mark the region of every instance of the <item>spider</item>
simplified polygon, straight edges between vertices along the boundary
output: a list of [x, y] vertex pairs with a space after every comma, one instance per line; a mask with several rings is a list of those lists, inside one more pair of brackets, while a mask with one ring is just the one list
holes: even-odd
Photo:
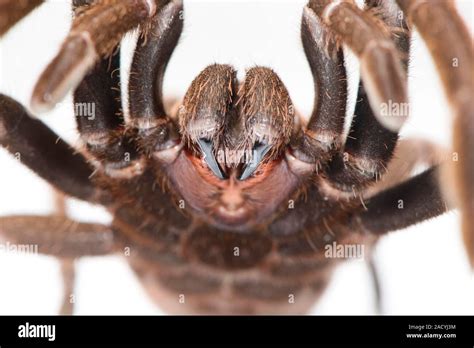
[[[55, 58], [42, 74], [32, 94], [31, 107], [36, 113], [51, 109], [72, 89], [77, 127], [85, 147], [75, 150], [13, 99], [0, 93], [0, 144], [13, 154], [21, 153], [21, 161], [64, 195], [107, 207], [114, 219], [110, 226], [72, 221], [63, 212], [50, 216], [9, 216], [0, 218], [0, 237], [16, 244], [38, 244], [40, 252], [62, 259], [67, 295], [74, 284], [74, 258], [128, 251], [128, 261], [152, 299], [170, 313], [239, 314], [305, 313], [321, 296], [339, 259], [327, 256], [327, 246], [365, 246], [369, 251], [383, 235], [439, 215], [458, 206], [462, 212], [464, 241], [472, 265], [474, 261], [474, 232], [470, 215], [474, 212], [473, 149], [472, 40], [450, 1], [399, 0], [395, 1], [366, 0], [363, 10], [352, 1], [311, 0], [303, 10], [301, 32], [304, 50], [314, 79], [315, 101], [309, 121], [303, 124], [281, 79], [270, 68], [258, 66], [247, 70], [244, 80], [238, 81], [234, 67], [220, 63], [208, 66], [194, 79], [181, 104], [171, 112], [164, 107], [162, 85], [166, 67], [182, 33], [184, 14], [182, 0], [73, 0], [74, 17], [71, 30]], [[412, 26], [416, 26], [432, 53], [454, 113], [455, 141], [452, 148], [460, 158], [454, 163], [441, 162], [442, 151], [429, 142], [412, 140], [398, 141], [398, 133], [407, 116], [407, 74]], [[361, 62], [361, 75], [354, 118], [347, 138], [343, 135], [347, 98], [347, 83], [343, 45], [351, 49]], [[124, 35], [137, 28], [140, 32], [131, 67], [128, 90], [129, 114], [124, 116], [120, 87], [120, 43]], [[0, 37], [43, 1], [4, 0], [0, 4]], [[65, 297], [61, 313], [72, 314], [73, 306]], [[422, 163], [430, 168], [414, 176], [413, 169]], [[84, 117], [84, 110], [92, 105], [95, 117]], [[409, 166], [401, 166], [398, 159], [402, 157]], [[451, 175], [458, 186], [450, 184]]]

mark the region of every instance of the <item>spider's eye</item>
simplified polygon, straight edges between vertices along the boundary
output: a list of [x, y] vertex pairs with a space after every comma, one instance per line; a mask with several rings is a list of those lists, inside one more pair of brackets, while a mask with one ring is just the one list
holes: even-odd
[[214, 174], [217, 177], [222, 180], [224, 180], [225, 176], [214, 156], [213, 149], [212, 141], [204, 138], [200, 138], [197, 140], [197, 144], [198, 144], [204, 159], [209, 168]]
[[244, 166], [243, 171], [239, 179], [241, 181], [245, 180], [253, 174], [257, 169], [259, 165], [271, 148], [272, 146], [268, 144], [260, 143], [256, 143], [254, 147], [253, 146], [253, 151], [251, 161]]

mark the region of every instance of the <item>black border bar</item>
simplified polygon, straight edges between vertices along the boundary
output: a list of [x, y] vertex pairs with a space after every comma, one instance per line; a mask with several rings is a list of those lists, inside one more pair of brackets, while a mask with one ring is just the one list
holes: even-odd
[[[0, 348], [35, 346], [52, 347], [74, 344], [91, 346], [118, 345], [124, 344], [136, 347], [152, 344], [160, 346], [182, 344], [193, 345], [202, 344], [208, 345], [243, 344], [272, 345], [281, 344], [293, 347], [304, 345], [315, 347], [322, 344], [331, 345], [365, 346], [370, 345], [392, 345], [468, 347], [474, 347], [474, 321], [472, 316], [271, 316], [236, 316], [232, 317], [214, 316], [65, 316], [0, 316]], [[50, 341], [46, 338], [19, 337], [19, 329], [28, 322], [30, 328], [34, 325], [55, 325], [55, 341]]]

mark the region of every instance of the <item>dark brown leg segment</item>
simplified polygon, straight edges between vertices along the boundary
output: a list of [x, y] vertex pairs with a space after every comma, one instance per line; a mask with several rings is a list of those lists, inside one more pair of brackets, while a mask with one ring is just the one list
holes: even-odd
[[8, 216], [6, 217], [0, 217], [0, 238], [4, 239], [12, 243], [19, 245], [30, 245], [37, 246], [40, 254], [55, 256], [61, 258], [72, 259], [87, 256], [97, 256], [110, 254], [114, 252], [114, 244], [113, 233], [110, 227], [98, 224], [84, 223], [77, 222], [61, 216]]
[[75, 263], [74, 259], [60, 259], [61, 265], [61, 272], [63, 280], [63, 301], [62, 301], [59, 313], [61, 315], [72, 315], [74, 312], [74, 307], [75, 297], [74, 293], [75, 281]]
[[[120, 63], [120, 49], [116, 49], [113, 55], [107, 58], [102, 58], [85, 77], [74, 92], [74, 110], [80, 135], [89, 153], [94, 157], [93, 163], [107, 175], [116, 178], [128, 178], [141, 173], [145, 164], [139, 155], [131, 133], [125, 130], [121, 100]], [[73, 6], [77, 17], [91, 5], [92, 0], [74, 0]]]
[[305, 53], [313, 75], [315, 94], [315, 100], [312, 114], [303, 134], [297, 137], [292, 146], [293, 155], [301, 161], [316, 164], [317, 168], [321, 167], [335, 152], [341, 148], [342, 142], [341, 137], [343, 130], [346, 111], [347, 95], [347, 81], [342, 48], [328, 29], [310, 7], [305, 7], [302, 20], [301, 35]]
[[42, 74], [34, 90], [31, 102], [32, 108], [37, 111], [49, 110], [66, 95], [68, 91], [76, 87], [87, 73], [101, 58], [110, 56], [119, 44], [124, 34], [144, 23], [155, 14], [157, 6], [155, 0], [97, 0], [91, 6], [87, 6], [76, 14], [69, 34], [62, 46], [58, 54]]
[[41, 122], [30, 117], [27, 112], [19, 103], [8, 97], [0, 94], [0, 144], [23, 163], [56, 188], [68, 195], [84, 200], [93, 202], [98, 200], [101, 193], [90, 180], [93, 170], [82, 155], [78, 153]]
[[378, 181], [369, 187], [364, 193], [364, 197], [368, 197], [401, 183], [409, 179], [413, 175], [415, 170], [421, 166], [429, 168], [433, 166], [442, 164], [450, 155], [446, 149], [434, 143], [424, 139], [412, 138], [399, 140], [395, 149], [393, 157], [389, 163], [386, 173], [382, 176], [380, 181]]
[[370, 104], [375, 115], [381, 124], [393, 131], [398, 131], [408, 115], [392, 115], [386, 106], [393, 104], [398, 105], [407, 103], [407, 96], [406, 77], [403, 71], [401, 60], [396, 47], [390, 38], [390, 32], [382, 22], [370, 14], [359, 9], [353, 1], [349, 0], [345, 1], [317, 0], [310, 2], [308, 6], [320, 17], [322, 22], [335, 32], [338, 39], [346, 43], [361, 60], [361, 74]]
[[81, 223], [70, 220], [59, 211], [59, 215], [49, 216], [14, 216], [0, 217], [0, 241], [5, 240], [16, 245], [25, 245], [34, 247], [33, 252], [38, 252], [42, 254], [59, 257], [63, 282], [63, 298], [60, 309], [60, 315], [72, 315], [74, 311], [74, 297], [75, 275], [74, 260], [80, 257], [106, 255], [114, 252], [113, 231], [107, 226], [97, 224]]
[[355, 218], [355, 223], [360, 224], [361, 229], [373, 234], [380, 235], [393, 231], [405, 228], [412, 225], [440, 215], [452, 208], [446, 202], [440, 190], [438, 177], [440, 173], [439, 167], [434, 167], [403, 183], [380, 193], [371, 198], [365, 203], [366, 209]]
[[[398, 133], [388, 129], [380, 123], [370, 103], [370, 97], [365, 90], [367, 82], [364, 80], [360, 82], [354, 118], [344, 148], [344, 153], [336, 156], [330, 164], [326, 175], [332, 186], [342, 191], [356, 194], [377, 180], [386, 170], [387, 163], [391, 160], [398, 137]], [[403, 57], [404, 79], [408, 68], [409, 47], [410, 35], [404, 20], [400, 18], [400, 10], [394, 1], [387, 1], [369, 0], [365, 15], [375, 13], [379, 26], [383, 26], [392, 30], [392, 38], [399, 50], [398, 56]], [[399, 108], [401, 114], [399, 116], [404, 117], [409, 104], [395, 104], [389, 103], [387, 107]], [[398, 117], [394, 112], [389, 112], [394, 117]]]
[[[120, 51], [118, 48], [115, 53], [109, 58], [102, 59], [85, 77], [74, 92], [74, 108], [76, 119], [81, 136], [87, 145], [88, 137], [95, 138], [99, 138], [106, 135], [110, 130], [115, 130], [123, 124], [120, 84]], [[93, 0], [73, 0], [73, 8], [77, 14], [85, 8], [80, 6], [88, 6]], [[97, 113], [101, 117], [96, 117]]]
[[[72, 315], [74, 311], [74, 294], [73, 294], [75, 282], [75, 274], [74, 259], [62, 258], [58, 261], [60, 261], [61, 270], [61, 274], [63, 282], [63, 297], [59, 313], [62, 315]], [[61, 193], [56, 190], [54, 194], [55, 200], [55, 216], [57, 216], [66, 219], [67, 213], [66, 201], [66, 197]]]
[[146, 27], [144, 27], [136, 48], [131, 68], [129, 86], [130, 117], [132, 125], [138, 132], [142, 147], [148, 152], [160, 151], [175, 145], [180, 139], [176, 128], [167, 115], [163, 103], [163, 80], [167, 65], [180, 37], [183, 26], [183, 20], [182, 16], [183, 6], [181, 1], [173, 1], [161, 8]]
[[132, 130], [126, 130], [123, 119], [120, 91], [120, 51], [108, 59], [104, 59], [87, 75], [74, 92], [74, 110], [80, 135], [88, 151], [93, 157], [94, 164], [108, 176], [116, 178], [130, 178], [143, 172], [144, 166], [144, 161], [139, 154]]

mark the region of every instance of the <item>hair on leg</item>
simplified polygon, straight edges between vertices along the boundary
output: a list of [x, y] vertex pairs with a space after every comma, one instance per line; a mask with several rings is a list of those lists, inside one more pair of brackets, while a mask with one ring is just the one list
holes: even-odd
[[120, 52], [118, 51], [113, 56], [98, 63], [94, 68], [83, 80], [74, 92], [74, 109], [78, 130], [94, 165], [106, 175], [113, 178], [130, 178], [140, 174], [144, 171], [145, 161], [138, 151], [133, 130], [126, 129], [123, 118], [120, 91]]
[[31, 118], [23, 106], [11, 98], [0, 94], [0, 144], [29, 168], [59, 190], [68, 195], [90, 202], [98, 202], [104, 194], [101, 190], [97, 188], [91, 180], [93, 170], [82, 155], [77, 152], [39, 120]]
[[306, 57], [310, 66], [314, 82], [315, 97], [313, 109], [311, 116], [305, 130], [294, 139], [292, 146], [292, 154], [301, 161], [315, 164], [316, 170], [320, 168], [341, 148], [347, 101], [347, 80], [342, 47], [325, 25], [309, 6], [304, 8], [301, 29], [301, 35]]
[[119, 44], [124, 34], [144, 23], [153, 16], [159, 7], [163, 6], [166, 1], [144, 0], [98, 0], [89, 6], [85, 6], [83, 10], [77, 12], [70, 31], [59, 52], [40, 77], [34, 89], [31, 101], [31, 107], [37, 112], [49, 110], [66, 95], [68, 91], [75, 88], [100, 59], [111, 55]]
[[152, 153], [162, 151], [176, 145], [179, 141], [179, 135], [176, 126], [168, 116], [165, 110], [163, 100], [163, 81], [167, 65], [178, 42], [183, 28], [183, 20], [182, 16], [183, 6], [182, 1], [173, 1], [162, 8], [143, 29], [136, 46], [130, 73], [129, 86], [130, 126], [137, 130], [140, 146], [148, 153]]
[[422, 1], [416, 0], [396, 0], [408, 18], [409, 22], [414, 24], [424, 40], [433, 58], [439, 73], [454, 116], [453, 129], [453, 151], [458, 154], [458, 161], [453, 161], [449, 167], [448, 171], [453, 174], [456, 183], [456, 187], [448, 187], [444, 192], [448, 198], [454, 199], [459, 206], [462, 213], [462, 229], [465, 244], [471, 265], [474, 268], [474, 209], [474, 152], [474, 100], [472, 96], [474, 92], [474, 64], [472, 36], [458, 14], [453, 1], [445, 0]]
[[358, 224], [360, 229], [369, 233], [377, 235], [382, 235], [392, 231], [399, 230], [423, 221], [441, 215], [454, 207], [448, 205], [442, 194], [439, 184], [440, 166], [435, 166], [419, 174], [400, 184], [381, 192], [366, 200], [365, 205], [366, 209], [355, 216], [354, 223]]
[[18, 216], [8, 216], [0, 217], [0, 238], [16, 244], [20, 244], [37, 246], [37, 251], [41, 254], [67, 259], [72, 259], [87, 256], [96, 256], [107, 255], [115, 252], [113, 232], [109, 226], [98, 224], [76, 222], [64, 216], [34, 216], [20, 215]]
[[[387, 166], [391, 159], [398, 140], [398, 132], [388, 129], [380, 123], [372, 106], [366, 88], [366, 80], [359, 83], [359, 88], [354, 116], [347, 139], [342, 152], [334, 157], [329, 165], [325, 175], [328, 185], [343, 193], [355, 196], [378, 180], [386, 172]], [[398, 55], [404, 58], [404, 79], [406, 79], [407, 67], [410, 45], [410, 33], [404, 20], [399, 18], [400, 11], [395, 2], [370, 0], [364, 14], [376, 17], [375, 21], [377, 25], [392, 33], [391, 38], [399, 51]], [[400, 114], [391, 111], [391, 117], [405, 117], [408, 107], [408, 103], [403, 104], [389, 104], [400, 109]]]
[[74, 307], [75, 299], [74, 292], [76, 276], [75, 267], [75, 259], [61, 259], [60, 262], [62, 281], [63, 279], [63, 297], [60, 308], [59, 313], [61, 315], [74, 315]]
[[404, 73], [402, 63], [395, 45], [390, 38], [390, 33], [386, 26], [374, 16], [358, 8], [352, 0], [342, 1], [319, 0], [309, 2], [309, 7], [314, 10], [321, 20], [325, 24], [336, 34], [338, 39], [349, 46], [354, 53], [358, 56], [361, 62], [361, 76], [367, 93], [368, 99], [375, 116], [381, 124], [394, 132], [399, 130], [408, 115], [401, 115], [394, 117], [386, 106], [392, 104], [406, 104], [408, 100], [406, 82], [406, 77]]

